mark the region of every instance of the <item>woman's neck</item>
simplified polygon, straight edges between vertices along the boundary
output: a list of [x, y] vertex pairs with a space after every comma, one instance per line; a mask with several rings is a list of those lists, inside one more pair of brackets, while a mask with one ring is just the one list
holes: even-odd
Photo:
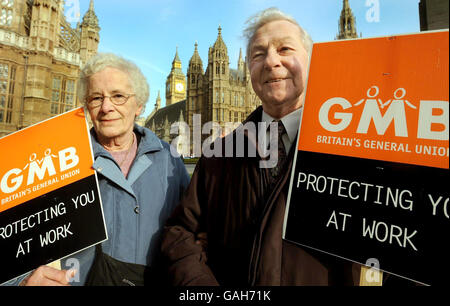
[[101, 137], [97, 137], [99, 138], [99, 143], [108, 151], [122, 151], [130, 149], [134, 142], [135, 136], [134, 132], [132, 132], [120, 137], [111, 138], [105, 139], [101, 139]]

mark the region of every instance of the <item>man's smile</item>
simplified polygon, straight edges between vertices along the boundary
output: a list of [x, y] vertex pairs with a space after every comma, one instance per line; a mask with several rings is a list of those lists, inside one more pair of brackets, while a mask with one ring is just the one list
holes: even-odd
[[266, 84], [269, 83], [274, 83], [282, 81], [287, 80], [287, 78], [274, 78], [272, 79], [271, 79], [265, 82]]

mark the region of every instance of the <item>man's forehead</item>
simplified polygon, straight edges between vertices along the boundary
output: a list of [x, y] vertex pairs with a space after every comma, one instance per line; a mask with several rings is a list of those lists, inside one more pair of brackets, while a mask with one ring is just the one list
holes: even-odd
[[265, 46], [270, 43], [276, 45], [284, 43], [301, 43], [301, 41], [299, 37], [295, 36], [284, 36], [282, 37], [271, 37], [270, 39], [262, 37], [258, 39], [258, 38], [255, 39], [252, 45], [252, 47]]
[[273, 43], [292, 42], [301, 42], [301, 34], [299, 28], [294, 24], [288, 21], [284, 20], [277, 20], [268, 23], [259, 28], [255, 33], [253, 39], [252, 46], [259, 45], [263, 45], [269, 42]]

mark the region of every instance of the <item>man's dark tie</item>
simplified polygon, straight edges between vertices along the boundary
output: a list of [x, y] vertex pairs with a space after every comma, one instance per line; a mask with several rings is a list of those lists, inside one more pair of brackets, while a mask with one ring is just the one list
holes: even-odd
[[270, 169], [270, 172], [272, 177], [271, 181], [274, 182], [277, 180], [282, 172], [285, 163], [287, 158], [286, 152], [284, 144], [282, 140], [282, 136], [286, 133], [286, 130], [281, 120], [274, 120], [278, 125], [278, 158], [276, 166], [274, 168]]

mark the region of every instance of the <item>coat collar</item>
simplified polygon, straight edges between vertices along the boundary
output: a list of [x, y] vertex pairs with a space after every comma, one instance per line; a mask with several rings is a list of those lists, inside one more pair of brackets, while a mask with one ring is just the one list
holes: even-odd
[[260, 106], [254, 110], [247, 118], [242, 124], [244, 125], [249, 122], [253, 123], [256, 128], [254, 131], [244, 130], [244, 134], [247, 138], [249, 145], [254, 146], [255, 149], [257, 153], [259, 160], [264, 155], [258, 143], [259, 128], [258, 123], [260, 123], [262, 119], [263, 110], [262, 106]]
[[[138, 146], [137, 156], [139, 156], [147, 153], [161, 151], [163, 148], [162, 144], [159, 138], [151, 131], [136, 124], [134, 126], [134, 132], [140, 136], [140, 142]], [[112, 157], [107, 150], [103, 148], [103, 147], [97, 140], [96, 133], [93, 127], [90, 131], [92, 142], [92, 147], [95, 160], [99, 156], [103, 156], [111, 159]]]
[[162, 144], [155, 134], [148, 129], [141, 127], [135, 124], [134, 131], [139, 136], [140, 140], [136, 156], [133, 167], [131, 168], [127, 180], [123, 175], [112, 155], [97, 141], [95, 130], [91, 129], [91, 135], [94, 158], [93, 168], [107, 178], [114, 182], [133, 196], [136, 197], [131, 186], [147, 168], [151, 166], [152, 162], [146, 154], [161, 151], [163, 148]]

